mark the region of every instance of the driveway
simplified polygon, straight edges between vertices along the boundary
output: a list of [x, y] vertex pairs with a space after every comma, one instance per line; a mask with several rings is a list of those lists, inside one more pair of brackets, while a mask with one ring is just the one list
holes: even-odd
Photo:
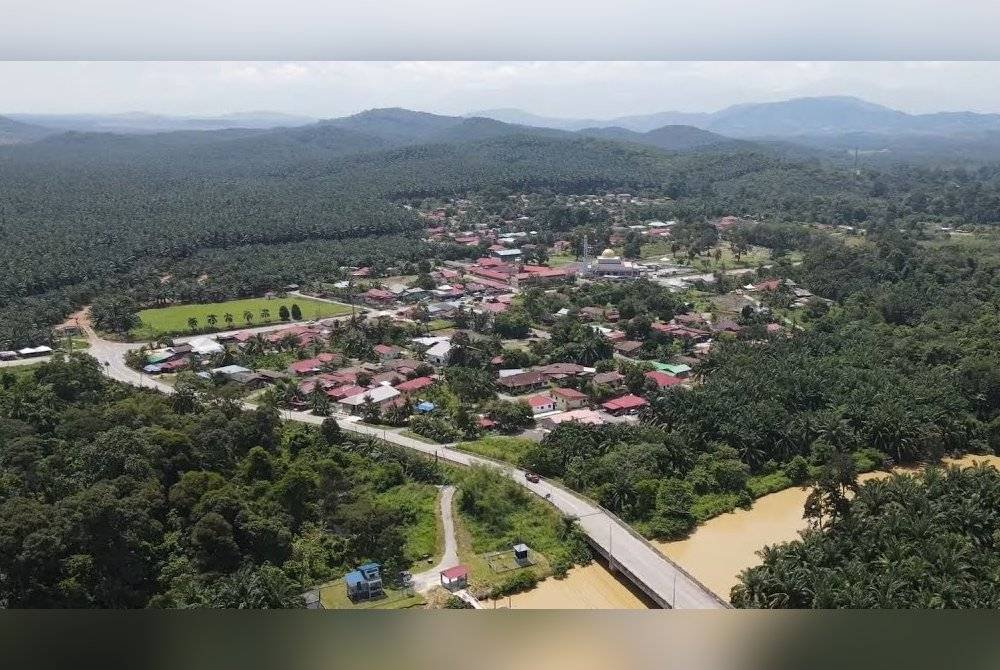
[[436, 566], [413, 576], [413, 588], [419, 592], [426, 592], [440, 584], [439, 572], [459, 564], [453, 514], [453, 502], [455, 487], [451, 485], [442, 487], [439, 498], [439, 504], [441, 515], [445, 544], [443, 556]]

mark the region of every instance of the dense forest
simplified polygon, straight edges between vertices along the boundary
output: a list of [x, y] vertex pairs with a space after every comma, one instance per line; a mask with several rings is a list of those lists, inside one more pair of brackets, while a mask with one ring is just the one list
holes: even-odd
[[997, 511], [1000, 507], [1000, 473], [990, 465], [964, 469], [927, 468], [921, 475], [900, 475], [862, 485], [854, 499], [842, 505], [842, 512], [833, 516], [814, 516], [815, 528], [804, 533], [802, 539], [762, 550], [763, 564], [745, 571], [731, 596], [737, 608], [848, 608], [863, 609], [940, 608], [995, 609], [1000, 603], [996, 577], [999, 568], [997, 546], [1000, 529]]
[[433, 463], [387, 444], [376, 445], [342, 434], [333, 420], [318, 429], [282, 424], [273, 408], [244, 411], [228, 400], [188, 394], [164, 395], [131, 389], [106, 380], [92, 358], [79, 356], [0, 376], [0, 596], [1, 607], [186, 608], [190, 607], [279, 608], [302, 606], [300, 593], [365, 560], [378, 559], [389, 576], [434, 549], [434, 532], [427, 547], [413, 534], [419, 526], [434, 527], [435, 486], [443, 476]]

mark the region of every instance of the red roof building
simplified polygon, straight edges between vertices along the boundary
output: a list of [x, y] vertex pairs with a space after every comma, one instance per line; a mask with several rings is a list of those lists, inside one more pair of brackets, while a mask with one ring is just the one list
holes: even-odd
[[351, 384], [350, 384], [340, 386], [331, 388], [326, 390], [326, 393], [330, 398], [338, 401], [342, 399], [356, 395], [365, 392], [366, 388]]
[[603, 403], [602, 406], [606, 411], [614, 415], [623, 415], [637, 410], [649, 404], [645, 399], [633, 394], [629, 394]]
[[421, 390], [430, 386], [435, 382], [433, 378], [426, 376], [418, 377], [395, 385], [395, 388], [402, 393], [412, 393]]
[[673, 386], [683, 383], [683, 380], [679, 378], [660, 371], [648, 371], [644, 376], [648, 379], [654, 381], [659, 389], [667, 388]]
[[531, 408], [533, 413], [536, 414], [547, 412], [554, 411], [556, 407], [556, 403], [554, 399], [547, 395], [536, 395], [527, 398], [526, 402]]

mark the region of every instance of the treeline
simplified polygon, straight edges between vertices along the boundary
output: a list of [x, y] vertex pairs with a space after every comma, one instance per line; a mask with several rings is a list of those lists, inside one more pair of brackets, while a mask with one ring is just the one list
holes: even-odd
[[332, 579], [363, 560], [379, 560], [389, 576], [434, 548], [418, 548], [408, 536], [410, 529], [434, 524], [433, 505], [413, 505], [413, 499], [435, 500], [440, 474], [434, 464], [385, 445], [376, 447], [343, 435], [333, 421], [318, 429], [280, 424], [276, 410], [262, 408], [248, 413], [230, 401], [181, 393], [170, 397], [129, 389], [106, 380], [92, 358], [81, 356], [44, 364], [30, 371], [0, 374], [0, 591], [3, 607], [185, 608], [190, 607], [299, 607], [305, 588]]

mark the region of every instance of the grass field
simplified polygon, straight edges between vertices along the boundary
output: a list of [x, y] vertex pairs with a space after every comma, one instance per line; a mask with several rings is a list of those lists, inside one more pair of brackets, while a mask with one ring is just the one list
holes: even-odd
[[[186, 334], [191, 332], [188, 320], [193, 317], [197, 320], [198, 331], [223, 330], [230, 328], [224, 318], [227, 313], [233, 316], [232, 328], [267, 325], [280, 323], [279, 312], [281, 305], [290, 308], [295, 303], [301, 308], [303, 321], [338, 316], [351, 312], [348, 305], [335, 304], [302, 297], [267, 299], [260, 298], [236, 300], [219, 303], [178, 305], [162, 308], [144, 310], [139, 313], [142, 324], [131, 333], [134, 338], [145, 339], [160, 334]], [[213, 313], [218, 321], [213, 328], [208, 322], [208, 317]], [[248, 322], [244, 317], [247, 310], [252, 314], [252, 320]], [[266, 319], [262, 311], [267, 310]]]
[[486, 437], [470, 442], [463, 442], [457, 445], [458, 449], [497, 460], [510, 462], [516, 464], [521, 456], [530, 448], [535, 445], [534, 441], [525, 438], [495, 436]]
[[418, 594], [389, 588], [385, 589], [385, 596], [376, 600], [353, 602], [347, 597], [346, 588], [343, 580], [337, 580], [321, 586], [320, 597], [324, 609], [402, 609], [420, 606], [425, 603], [424, 598]]
[[433, 558], [443, 552], [443, 538], [439, 527], [438, 502], [438, 488], [432, 485], [411, 483], [395, 487], [379, 495], [380, 502], [401, 515], [409, 518], [405, 528], [405, 554], [413, 563], [414, 569], [423, 569], [427, 563], [423, 558], [429, 556]]

